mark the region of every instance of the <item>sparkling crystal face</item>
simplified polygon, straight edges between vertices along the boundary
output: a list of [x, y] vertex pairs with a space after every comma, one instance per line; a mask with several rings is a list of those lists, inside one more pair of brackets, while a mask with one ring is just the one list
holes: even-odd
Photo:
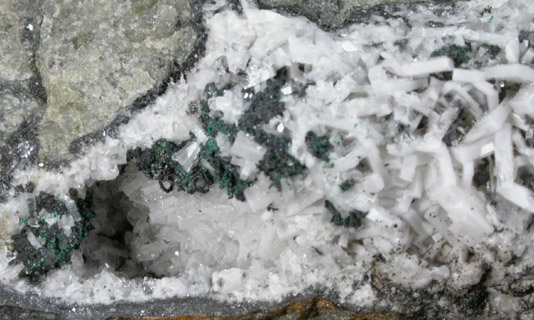
[[[525, 310], [516, 293], [531, 290], [521, 275], [534, 266], [531, 223], [534, 204], [534, 150], [532, 146], [534, 91], [534, 53], [526, 26], [531, 30], [533, 9], [517, 1], [503, 4], [494, 15], [484, 9], [482, 0], [449, 6], [426, 5], [397, 8], [396, 15], [370, 16], [367, 22], [327, 33], [302, 17], [285, 16], [246, 4], [239, 11], [225, 10], [219, 2], [206, 4], [206, 52], [186, 78], [172, 84], [153, 104], [133, 115], [129, 122], [82, 151], [79, 158], [55, 171], [42, 165], [17, 171], [12, 178], [22, 187], [2, 205], [2, 236], [15, 241], [1, 252], [2, 281], [23, 290], [40, 290], [44, 295], [81, 303], [106, 303], [175, 297], [198, 296], [234, 301], [272, 301], [313, 288], [335, 294], [337, 301], [360, 307], [410, 308], [390, 292], [413, 297], [420, 308], [434, 291], [445, 305], [464, 315], [480, 315], [489, 310], [503, 310], [502, 301], [510, 301], [517, 312]], [[24, 274], [37, 285], [16, 281]]]

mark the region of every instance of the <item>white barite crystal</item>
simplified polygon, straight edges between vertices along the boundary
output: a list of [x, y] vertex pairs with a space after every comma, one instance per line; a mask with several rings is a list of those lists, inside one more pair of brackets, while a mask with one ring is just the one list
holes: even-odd
[[477, 70], [455, 69], [453, 71], [452, 80], [462, 82], [470, 82], [475, 83], [480, 82], [484, 82], [486, 79], [484, 72], [482, 72]]
[[231, 163], [237, 165], [241, 167], [240, 178], [247, 180], [257, 172], [257, 166], [258, 162], [262, 159], [266, 151], [263, 147], [254, 142], [251, 137], [244, 133], [240, 131], [237, 135], [235, 140], [229, 152], [233, 155]]
[[533, 60], [534, 62], [534, 48], [529, 48], [523, 55], [521, 59], [521, 63], [523, 64], [527, 64], [532, 63]]
[[231, 148], [230, 152], [234, 155], [238, 157], [244, 158], [248, 158], [250, 160], [255, 163], [262, 159], [265, 152], [265, 148], [258, 144], [254, 142], [250, 136], [240, 131], [237, 135], [235, 140]]
[[258, 177], [258, 181], [244, 192], [249, 206], [252, 212], [257, 212], [265, 209], [272, 203], [276, 200], [278, 196], [277, 192], [270, 188], [270, 181], [262, 174]]
[[487, 106], [489, 110], [493, 110], [497, 106], [499, 102], [499, 98], [498, 93], [495, 89], [494, 86], [487, 82], [477, 82], [472, 85], [483, 94], [486, 96], [486, 100]]
[[488, 67], [481, 70], [485, 73], [486, 79], [497, 79], [506, 80], [514, 82], [525, 83], [534, 82], [534, 69], [531, 68], [525, 65], [515, 64], [511, 64], [509, 65], [500, 65]]
[[69, 215], [65, 216], [62, 216], [59, 218], [57, 223], [59, 228], [62, 229], [63, 229], [63, 233], [64, 233], [66, 237], [70, 237], [72, 231], [72, 227], [75, 225], [74, 221], [73, 216]]
[[509, 101], [509, 105], [513, 108], [514, 112], [520, 115], [524, 114], [527, 115], [534, 115], [534, 83], [530, 83], [522, 87], [514, 97]]
[[27, 235], [28, 240], [31, 245], [36, 249], [40, 249], [42, 247], [43, 243], [37, 239], [33, 233], [32, 232], [28, 232]]
[[451, 71], [454, 69], [454, 63], [450, 58], [446, 57], [442, 57], [424, 61], [401, 64], [393, 60], [386, 60], [383, 64], [389, 71], [399, 76], [408, 77], [418, 76], [422, 76], [427, 75], [433, 73], [438, 73], [442, 72]]
[[[225, 191], [213, 185], [209, 193], [163, 192], [156, 180], [149, 180], [130, 163], [117, 181], [118, 190], [126, 195], [127, 218], [134, 228], [127, 236], [134, 262], [163, 279], [128, 280], [114, 273], [110, 264], [85, 272], [81, 255], [73, 257], [73, 263], [48, 275], [40, 291], [45, 295], [82, 303], [106, 303], [199, 295], [228, 300], [277, 300], [315, 285], [327, 285], [346, 302], [371, 306], [377, 297], [372, 286], [363, 280], [366, 274], [375, 273], [405, 287], [423, 289], [430, 284], [460, 288], [475, 284], [483, 273], [482, 265], [494, 266], [496, 274], [515, 274], [517, 266], [504, 267], [504, 256], [513, 251], [517, 259], [530, 252], [525, 243], [512, 250], [524, 226], [534, 205], [531, 191], [515, 181], [518, 168], [533, 164], [533, 154], [521, 132], [530, 130], [526, 115], [532, 114], [534, 72], [530, 66], [517, 64], [520, 58], [529, 59], [529, 49], [517, 48], [517, 31], [531, 21], [534, 10], [515, 1], [499, 2], [499, 24], [480, 23], [480, 13], [488, 1], [457, 2], [457, 14], [438, 16], [423, 6], [406, 16], [413, 28], [398, 28], [399, 20], [380, 18], [373, 23], [350, 26], [340, 35], [323, 31], [304, 19], [256, 9], [245, 1], [243, 15], [221, 10], [221, 2], [206, 5], [213, 16], [205, 21], [208, 32], [205, 55], [187, 77], [170, 86], [164, 94], [119, 129], [117, 135], [87, 148], [80, 158], [58, 172], [38, 168], [17, 172], [14, 184], [35, 183], [37, 192], [65, 195], [71, 187], [81, 190], [91, 181], [116, 179], [119, 165], [126, 163], [126, 151], [138, 147], [149, 148], [158, 138], [181, 142], [196, 137], [172, 157], [189, 172], [207, 138], [196, 115], [186, 113], [191, 102], [197, 101], [208, 83], [233, 84], [222, 96], [211, 98], [208, 106], [228, 124], [237, 124], [249, 102], [283, 66], [290, 70], [291, 80], [280, 89], [286, 110], [263, 127], [268, 133], [290, 137], [290, 154], [308, 168], [304, 174], [281, 180], [281, 191], [256, 167], [267, 151], [241, 130], [232, 144], [222, 133], [215, 138], [222, 154], [239, 168], [240, 177], [254, 183], [244, 191], [246, 200], [229, 199]], [[450, 57], [429, 57], [449, 41], [461, 46], [470, 41], [475, 48], [485, 42], [506, 48], [504, 53], [480, 70], [455, 68]], [[3, 212], [0, 239], [8, 238], [23, 228], [17, 220], [28, 216], [26, 196], [19, 196], [0, 206]], [[499, 194], [506, 209], [495, 208], [472, 183], [480, 159], [494, 159], [490, 188]], [[308, 131], [329, 135], [334, 148], [326, 162], [313, 157], [304, 142]], [[442, 140], [460, 112], [458, 104], [476, 119], [461, 139], [448, 148]], [[330, 200], [345, 219], [353, 209], [368, 213], [357, 230], [333, 225], [324, 200]], [[30, 288], [16, 279], [21, 264], [8, 265], [7, 250], [0, 250], [0, 280], [22, 291]], [[95, 260], [122, 255], [89, 235]], [[499, 80], [518, 82], [522, 86], [517, 95], [499, 101]], [[71, 218], [44, 217], [68, 232], [80, 215]], [[423, 22], [440, 18], [446, 27], [428, 29]], [[453, 80], [439, 80], [431, 74], [452, 71]], [[393, 42], [402, 38], [409, 40], [403, 52]], [[355, 185], [343, 192], [338, 185], [352, 179]], [[424, 119], [427, 124], [423, 132], [415, 132]], [[28, 238], [32, 245], [39, 247], [39, 239]], [[255, 93], [243, 93], [242, 89], [252, 87]], [[243, 70], [247, 76], [234, 82]], [[379, 254], [385, 262], [374, 261]], [[437, 255], [443, 260], [430, 261]], [[408, 129], [397, 130], [398, 124]]]
[[[223, 113], [221, 119], [227, 123], [232, 124], [237, 124], [239, 119], [244, 112], [245, 106], [240, 92], [233, 92], [230, 90], [226, 90], [222, 96], [213, 98], [210, 104], [212, 111], [219, 111]], [[261, 80], [261, 82], [265, 80]]]
[[476, 100], [469, 94], [468, 90], [471, 89], [469, 85], [462, 86], [457, 83], [453, 82], [446, 82], [443, 86], [442, 93], [445, 94], [452, 92], [456, 93], [460, 97], [463, 99], [472, 115], [478, 118], [482, 116], [483, 112]]
[[486, 137], [488, 138], [481, 139], [476, 142], [472, 143], [462, 143], [458, 145], [451, 148], [452, 153], [457, 161], [464, 165], [471, 163], [476, 160], [487, 157], [493, 153], [495, 149], [493, 141], [493, 137]]
[[505, 105], [500, 105], [500, 106], [492, 110], [479, 120], [471, 129], [466, 135], [463, 141], [467, 143], [473, 142], [482, 138], [493, 134], [499, 130], [508, 119], [511, 110], [509, 106]]
[[194, 164], [200, 151], [200, 144], [195, 141], [190, 143], [181, 149], [172, 156], [173, 160], [178, 162], [186, 172], [190, 171]]
[[289, 86], [287, 86], [285, 87], [280, 90], [284, 95], [288, 95], [292, 94], [292, 88]]

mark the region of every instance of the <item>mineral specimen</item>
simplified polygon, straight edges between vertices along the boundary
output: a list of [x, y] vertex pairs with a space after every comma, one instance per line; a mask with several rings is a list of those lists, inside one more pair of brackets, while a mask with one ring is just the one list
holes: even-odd
[[[35, 25], [29, 52], [38, 60], [9, 57], [18, 67], [3, 67], [1, 104], [11, 106], [3, 133], [2, 184], [0, 246], [0, 282], [24, 297], [36, 293], [74, 318], [77, 312], [90, 318], [96, 310], [137, 305], [135, 315], [157, 315], [153, 304], [175, 307], [184, 301], [203, 301], [205, 315], [224, 314], [228, 303], [237, 310], [320, 294], [359, 311], [389, 310], [411, 318], [512, 317], [532, 319], [534, 250], [531, 244], [534, 207], [533, 174], [534, 53], [529, 33], [534, 32], [534, 8], [521, 0], [501, 0], [413, 4], [348, 1], [245, 1], [173, 2], [157, 1], [42, 3], [42, 23]], [[168, 76], [190, 51], [194, 39], [205, 39], [205, 49], [182, 75]], [[11, 42], [22, 29], [11, 1], [2, 27]], [[42, 75], [41, 90], [21, 90]], [[47, 159], [70, 159], [52, 166], [38, 160], [36, 153]], [[82, 136], [100, 134], [98, 139], [72, 144]], [[114, 124], [111, 136], [101, 125]], [[192, 10], [201, 7], [202, 21]], [[31, 120], [20, 115], [32, 111]], [[177, 315], [175, 309], [160, 314]], [[13, 52], [22, 52], [15, 42]]]
[[52, 270], [69, 263], [73, 250], [78, 249], [83, 239], [87, 236], [87, 232], [92, 229], [91, 220], [95, 214], [90, 210], [91, 202], [90, 194], [84, 199], [78, 198], [77, 192], [72, 190], [71, 195], [76, 207], [69, 210], [65, 204], [56, 199], [52, 195], [41, 192], [35, 199], [29, 199], [29, 216], [20, 219], [20, 223], [25, 226], [21, 231], [13, 236], [13, 249], [16, 254], [16, 259], [24, 264], [23, 275], [29, 277], [30, 281], [37, 282], [45, 275]]

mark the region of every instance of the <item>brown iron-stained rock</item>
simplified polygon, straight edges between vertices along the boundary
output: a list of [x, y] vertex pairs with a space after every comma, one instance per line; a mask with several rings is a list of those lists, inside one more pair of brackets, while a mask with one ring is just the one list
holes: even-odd
[[256, 312], [244, 315], [234, 315], [209, 317], [199, 316], [178, 316], [167, 318], [148, 317], [140, 318], [127, 318], [119, 317], [109, 318], [106, 320], [132, 320], [136, 319], [141, 320], [265, 320], [269, 319], [274, 320], [320, 320], [324, 319], [335, 320], [391, 320], [395, 319], [392, 315], [380, 314], [366, 314], [344, 309], [338, 308], [331, 301], [317, 297], [316, 298], [294, 303], [282, 308], [276, 308], [268, 312]]

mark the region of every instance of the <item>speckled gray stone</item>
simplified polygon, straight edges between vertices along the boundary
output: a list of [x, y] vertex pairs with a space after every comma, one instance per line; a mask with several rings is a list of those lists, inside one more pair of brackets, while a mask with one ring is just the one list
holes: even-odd
[[10, 182], [14, 171], [19, 167], [29, 165], [36, 162], [38, 153], [37, 128], [46, 108], [46, 93], [42, 87], [40, 77], [35, 64], [35, 58], [40, 38], [41, 5], [42, 1], [26, 0], [15, 1], [11, 0], [0, 0], [0, 121], [0, 201], [4, 201], [12, 186]]
[[39, 137], [41, 159], [48, 162], [71, 158], [69, 147], [73, 141], [105, 126], [137, 98], [162, 82], [167, 76], [173, 65], [182, 63], [193, 50], [198, 36], [192, 25], [192, 15], [188, 0], [173, 1], [169, 0], [132, 1], [53, 1], [44, 3], [41, 31], [41, 41], [38, 53], [37, 66], [42, 76], [44, 86], [47, 92], [47, 107], [41, 126]]
[[[368, 18], [370, 13], [388, 13], [388, 6], [392, 6], [400, 4], [407, 4], [425, 2], [431, 1], [411, 0], [326, 0], [322, 1], [308, 0], [258, 0], [258, 4], [262, 8], [288, 12], [292, 14], [302, 15], [313, 21], [323, 28], [328, 30], [340, 28], [352, 23], [364, 21]], [[453, 2], [453, 0], [445, 0], [445, 2]]]
[[44, 104], [34, 86], [38, 81], [34, 64], [35, 50], [38, 38], [40, 15], [40, 1], [22, 1], [0, 0], [0, 57], [0, 113], [0, 142], [5, 142], [8, 137], [25, 121], [44, 111]]
[[0, 81], [19, 81], [29, 79], [32, 75], [30, 56], [28, 49], [28, 43], [25, 43], [23, 37], [25, 29], [30, 30], [34, 26], [29, 26], [28, 22], [33, 12], [38, 6], [38, 1], [33, 2], [29, 1], [22, 1], [2, 0], [0, 3], [0, 40], [0, 53], [3, 57], [0, 60]]

